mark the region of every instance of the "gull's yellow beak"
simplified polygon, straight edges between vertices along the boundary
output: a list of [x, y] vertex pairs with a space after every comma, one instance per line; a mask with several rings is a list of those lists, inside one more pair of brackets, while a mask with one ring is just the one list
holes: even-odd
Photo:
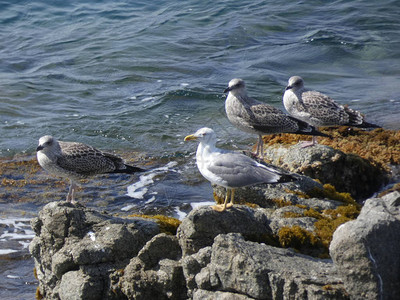
[[189, 135], [184, 138], [184, 141], [196, 140], [198, 138], [193, 134], [191, 135]]

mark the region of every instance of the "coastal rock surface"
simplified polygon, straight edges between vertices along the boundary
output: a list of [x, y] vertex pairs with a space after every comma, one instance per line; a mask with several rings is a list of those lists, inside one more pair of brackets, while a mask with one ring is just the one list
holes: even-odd
[[[359, 216], [356, 220], [348, 222], [340, 226], [334, 233], [332, 242], [330, 246], [330, 253], [341, 277], [348, 292], [354, 299], [396, 299], [400, 293], [400, 192], [394, 192], [380, 198], [368, 199], [363, 207]], [[362, 286], [359, 282], [363, 282]]]
[[39, 281], [39, 293], [47, 299], [100, 299], [105, 296], [104, 291], [108, 290], [110, 283], [109, 275], [117, 269], [125, 267], [130, 258], [135, 257], [143, 247], [151, 238], [159, 233], [159, 227], [156, 222], [137, 218], [131, 219], [125, 219], [108, 216], [83, 207], [66, 202], [50, 202], [39, 212], [39, 216], [31, 221], [31, 225], [36, 235], [28, 248], [35, 260], [36, 270], [36, 275]]
[[355, 154], [347, 154], [334, 148], [318, 144], [312, 147], [301, 148], [300, 143], [289, 147], [286, 145], [276, 144], [266, 147], [264, 156], [266, 161], [274, 165], [279, 166], [288, 171], [305, 175], [318, 180], [323, 183], [328, 183], [334, 186], [339, 192], [349, 192], [355, 199], [365, 199], [381, 188], [388, 181], [387, 174], [384, 169], [377, 166]]
[[[400, 241], [397, 234], [400, 229], [399, 207], [400, 203], [400, 193], [394, 192], [381, 198], [368, 199], [358, 219], [340, 226], [334, 235], [330, 250], [332, 258], [319, 258], [320, 251], [301, 254], [303, 247], [296, 251], [282, 243], [280, 233], [284, 229], [296, 228], [311, 235], [316, 231], [318, 218], [300, 216], [305, 208], [297, 206], [287, 206], [273, 210], [269, 208], [253, 208], [243, 205], [237, 205], [223, 213], [218, 213], [207, 207], [201, 207], [194, 210], [184, 219], [175, 235], [160, 232], [160, 226], [155, 220], [139, 218], [120, 218], [98, 213], [85, 207], [64, 202], [53, 202], [45, 206], [31, 224], [37, 234], [29, 248], [35, 260], [35, 268], [39, 283], [38, 294], [46, 299], [287, 299], [376, 299], [382, 297], [387, 300], [399, 292], [400, 256]], [[287, 213], [299, 215], [288, 219]]]
[[[200, 295], [211, 295], [216, 290], [243, 297], [238, 299], [306, 299], [347, 299], [341, 280], [334, 268], [333, 263], [329, 260], [318, 260], [311, 257], [296, 253], [292, 250], [273, 247], [265, 244], [246, 241], [243, 236], [237, 233], [217, 235], [211, 248], [210, 261], [206, 267], [202, 268], [195, 278], [196, 285], [193, 292], [193, 299], [201, 299]], [[217, 299], [215, 292], [213, 297], [207, 297], [211, 299]]]

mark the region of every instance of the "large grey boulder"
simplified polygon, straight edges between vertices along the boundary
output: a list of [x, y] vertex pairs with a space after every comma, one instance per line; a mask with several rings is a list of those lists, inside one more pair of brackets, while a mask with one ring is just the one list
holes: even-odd
[[355, 199], [366, 199], [374, 193], [388, 181], [386, 172], [368, 161], [355, 154], [347, 154], [339, 150], [319, 144], [312, 147], [301, 148], [300, 143], [289, 147], [277, 144], [266, 147], [264, 156], [265, 160], [274, 165], [279, 166], [291, 172], [302, 174], [310, 177], [314, 179], [318, 179], [323, 183], [331, 183], [339, 192], [349, 192]]
[[268, 224], [268, 219], [263, 210], [255, 209], [242, 205], [235, 205], [235, 206], [221, 213], [213, 210], [209, 207], [204, 206], [190, 212], [178, 228], [177, 236], [184, 255], [189, 255], [194, 253], [204, 247], [212, 245], [214, 239], [218, 234], [234, 232], [240, 233], [250, 240], [255, 240], [259, 241], [264, 240], [272, 234]]
[[381, 198], [368, 199], [363, 207], [359, 216], [356, 220], [348, 222], [342, 225], [335, 231], [330, 247], [330, 254], [344, 282], [345, 287], [353, 299], [397, 299], [400, 294], [400, 192], [394, 192]]
[[[201, 269], [195, 277], [195, 286], [193, 286], [193, 298], [217, 299], [221, 297], [228, 299], [268, 299], [348, 299], [347, 295], [343, 288], [342, 282], [330, 260], [322, 260], [295, 253], [291, 250], [278, 248], [261, 243], [245, 241], [242, 235], [235, 233], [217, 235], [211, 249], [210, 263]], [[184, 264], [191, 261], [185, 259]]]

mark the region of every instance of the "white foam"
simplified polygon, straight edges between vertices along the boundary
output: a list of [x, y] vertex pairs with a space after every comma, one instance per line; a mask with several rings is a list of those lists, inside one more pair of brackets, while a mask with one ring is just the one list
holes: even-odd
[[120, 209], [123, 211], [128, 211], [132, 208], [136, 206], [137, 205], [128, 205]]
[[145, 204], [149, 204], [155, 201], [156, 199], [156, 197], [154, 196], [152, 197], [145, 202]]
[[18, 252], [18, 250], [8, 249], [0, 249], [0, 255], [4, 255], [12, 253]]
[[142, 102], [146, 102], [156, 99], [153, 97], [147, 97], [145, 98], [144, 98], [140, 101]]
[[[12, 217], [4, 219], [0, 219], [0, 224], [4, 229], [0, 236], [0, 241], [4, 243], [3, 247], [7, 249], [0, 249], [0, 255], [5, 255], [21, 251], [25, 249], [29, 246], [30, 241], [34, 238], [35, 234], [31, 229], [29, 224], [30, 218]], [[15, 239], [19, 243], [15, 244]], [[6, 246], [10, 243], [11, 246]], [[11, 247], [10, 250], [8, 247]]]
[[30, 243], [30, 240], [29, 242], [19, 241], [17, 242], [24, 247], [22, 248], [24, 249], [28, 248], [28, 247]]
[[[203, 202], [194, 202], [190, 203], [192, 210], [196, 208], [204, 206], [208, 206], [215, 205], [215, 202], [213, 201], [207, 201]], [[179, 220], [183, 220], [187, 215], [187, 213], [182, 211], [181, 211], [179, 207], [175, 207], [175, 211]]]
[[186, 217], [187, 213], [186, 213], [182, 211], [181, 211], [179, 207], [175, 207], [175, 211], [177, 215], [177, 218], [181, 221]]
[[137, 199], [144, 199], [145, 194], [148, 192], [148, 186], [149, 186], [154, 183], [154, 182], [153, 178], [158, 175], [164, 173], [168, 171], [173, 167], [177, 165], [177, 162], [173, 161], [170, 162], [162, 167], [157, 168], [150, 171], [150, 173], [144, 174], [139, 177], [139, 181], [138, 181], [127, 187], [127, 196]]

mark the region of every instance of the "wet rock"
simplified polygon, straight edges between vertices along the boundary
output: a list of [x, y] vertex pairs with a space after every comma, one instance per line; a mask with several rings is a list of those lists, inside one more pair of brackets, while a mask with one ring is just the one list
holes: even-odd
[[365, 199], [377, 191], [388, 181], [386, 172], [382, 169], [372, 164], [368, 161], [355, 154], [348, 154], [330, 147], [318, 144], [312, 147], [302, 148], [299, 144], [288, 147], [276, 144], [265, 148], [265, 158], [268, 162], [281, 167], [291, 172], [302, 174], [310, 177], [314, 179], [318, 179], [323, 183], [331, 183], [339, 192], [349, 192], [355, 199]]
[[396, 299], [400, 293], [400, 192], [394, 192], [381, 198], [368, 199], [363, 207], [359, 216], [356, 220], [348, 222], [340, 226], [333, 235], [333, 239], [330, 246], [330, 253], [344, 282], [346, 289], [354, 299]]

